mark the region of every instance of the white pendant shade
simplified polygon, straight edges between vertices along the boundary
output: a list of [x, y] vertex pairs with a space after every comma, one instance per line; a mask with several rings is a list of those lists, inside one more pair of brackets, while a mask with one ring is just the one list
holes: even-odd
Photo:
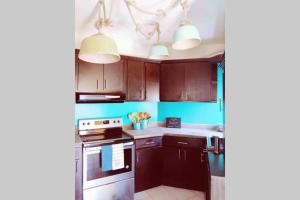
[[117, 46], [113, 39], [112, 39], [107, 36], [98, 33], [98, 34], [93, 35], [86, 38], [81, 42], [80, 52], [78, 57], [82, 60], [88, 62], [92, 63], [105, 64], [117, 62], [120, 60], [120, 56], [117, 49]]
[[201, 39], [200, 38], [199, 33], [196, 27], [192, 25], [188, 24], [189, 25], [184, 25], [179, 27], [175, 33], [174, 36], [174, 42], [172, 46], [173, 49], [178, 50], [184, 50], [193, 48], [197, 46], [201, 43]]
[[153, 46], [152, 47], [150, 51], [149, 58], [152, 59], [165, 59], [169, 57], [169, 53], [167, 47], [163, 45], [157, 44]]

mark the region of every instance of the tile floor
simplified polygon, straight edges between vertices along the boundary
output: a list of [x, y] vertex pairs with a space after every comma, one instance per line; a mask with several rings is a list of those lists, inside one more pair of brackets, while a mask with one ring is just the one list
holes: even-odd
[[205, 200], [205, 192], [190, 190], [179, 188], [171, 187], [162, 185], [157, 187], [146, 190], [135, 194], [135, 200]]

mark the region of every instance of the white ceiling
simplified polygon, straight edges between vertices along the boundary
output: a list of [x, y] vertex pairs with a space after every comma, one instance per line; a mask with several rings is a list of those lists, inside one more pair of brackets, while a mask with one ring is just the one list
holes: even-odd
[[[224, 29], [225, 25], [225, 15], [224, 0], [188, 0], [191, 7], [188, 15], [191, 22], [198, 28], [202, 42], [198, 47], [185, 51], [176, 51], [169, 47], [169, 51], [171, 55], [170, 59], [196, 58], [209, 57], [224, 51], [225, 33]], [[105, 0], [106, 8], [109, 8], [110, 3], [113, 2], [113, 6], [112, 19], [113, 27], [104, 28], [102, 32], [111, 37], [116, 41], [120, 54], [143, 57], [147, 57], [152, 44], [157, 40], [155, 36], [151, 40], [147, 40], [144, 36], [137, 32], [135, 32], [135, 27], [131, 19], [124, 0]], [[82, 39], [97, 32], [94, 26], [97, 16], [98, 10], [96, 6], [98, 0], [75, 0], [75, 47], [80, 49], [80, 44]], [[173, 9], [168, 12], [166, 17], [160, 18], [153, 16], [143, 14], [134, 10], [133, 14], [139, 23], [144, 24], [145, 22], [158, 21], [160, 22], [161, 35], [161, 42], [169, 46], [172, 42], [173, 35], [179, 24], [182, 14], [182, 8], [178, 3]], [[173, 0], [135, 0], [136, 4], [140, 7], [145, 9], [154, 11], [160, 8], [164, 8]]]

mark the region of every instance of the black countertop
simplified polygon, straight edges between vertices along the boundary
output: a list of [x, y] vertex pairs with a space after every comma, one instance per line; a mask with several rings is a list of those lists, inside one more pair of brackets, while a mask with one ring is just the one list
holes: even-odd
[[224, 153], [217, 155], [212, 152], [208, 152], [209, 161], [210, 165], [211, 175], [214, 176], [218, 176], [225, 177], [225, 157]]

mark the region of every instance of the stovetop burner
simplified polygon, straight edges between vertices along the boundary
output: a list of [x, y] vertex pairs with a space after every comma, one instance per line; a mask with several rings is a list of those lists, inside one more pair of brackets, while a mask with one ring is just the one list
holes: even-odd
[[111, 144], [115, 143], [128, 141], [132, 141], [133, 139], [131, 136], [123, 132], [122, 127], [122, 119], [120, 118], [111, 118], [107, 119], [103, 119], [83, 120], [79, 120], [79, 131], [78, 133], [82, 141], [85, 146], [92, 146], [102, 144]]
[[89, 142], [103, 140], [117, 140], [128, 139], [132, 138], [132, 137], [122, 132], [121, 133], [120, 135], [106, 135], [102, 134], [96, 135], [84, 135], [80, 136], [81, 140], [84, 142]]

